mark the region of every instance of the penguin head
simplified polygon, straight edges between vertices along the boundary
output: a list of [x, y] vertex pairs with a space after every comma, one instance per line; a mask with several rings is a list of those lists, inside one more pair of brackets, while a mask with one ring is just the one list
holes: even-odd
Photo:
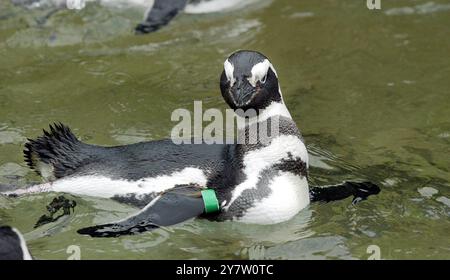
[[220, 78], [220, 86], [222, 95], [225, 100], [232, 109], [244, 109], [242, 110], [253, 109], [258, 110], [263, 109], [273, 102], [282, 102], [282, 97], [279, 88], [277, 73], [267, 57], [260, 53], [255, 51], [242, 50], [234, 53], [227, 58], [224, 63], [224, 69]]

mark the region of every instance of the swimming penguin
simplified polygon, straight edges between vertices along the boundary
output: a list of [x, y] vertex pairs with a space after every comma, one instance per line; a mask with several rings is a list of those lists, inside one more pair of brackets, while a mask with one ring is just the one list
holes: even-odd
[[144, 34], [153, 32], [168, 24], [172, 19], [182, 11], [189, 14], [199, 14], [229, 11], [243, 8], [248, 5], [268, 0], [11, 0], [13, 4], [23, 6], [30, 8], [39, 8], [44, 7], [51, 8], [50, 12], [42, 18], [38, 19], [40, 24], [44, 23], [48, 18], [60, 10], [68, 8], [69, 4], [80, 9], [86, 5], [86, 2], [96, 2], [105, 6], [118, 7], [127, 6], [141, 8], [145, 10], [144, 15], [144, 21], [135, 27], [136, 34]]
[[33, 260], [28, 249], [24, 238], [20, 232], [16, 229], [8, 226], [0, 226], [0, 260]]
[[220, 77], [220, 90], [225, 101], [236, 113], [238, 118], [242, 118], [244, 110], [255, 110], [256, 114], [238, 127], [238, 137], [248, 137], [251, 131], [259, 130], [263, 122], [278, 126], [278, 132], [263, 141], [248, 143], [243, 138], [235, 144], [185, 144], [177, 145], [171, 140], [160, 140], [113, 147], [104, 147], [83, 143], [63, 124], [55, 124], [41, 136], [26, 143], [24, 153], [27, 164], [45, 179], [46, 183], [3, 193], [14, 196], [42, 192], [57, 192], [105, 198], [136, 206], [141, 209], [138, 213], [120, 221], [78, 230], [82, 234], [109, 237], [146, 231], [161, 226], [168, 226], [199, 216], [218, 221], [230, 220], [259, 224], [274, 224], [289, 220], [312, 201], [331, 201], [353, 196], [356, 202], [380, 191], [379, 187], [369, 182], [346, 182], [340, 185], [324, 187], [309, 187], [308, 182], [308, 153], [302, 137], [283, 100], [276, 70], [268, 58], [259, 52], [243, 50], [234, 53], [225, 60], [223, 72]]

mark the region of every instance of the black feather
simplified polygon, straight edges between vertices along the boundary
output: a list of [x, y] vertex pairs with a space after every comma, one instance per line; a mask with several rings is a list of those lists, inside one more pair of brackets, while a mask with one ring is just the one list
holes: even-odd
[[29, 167], [41, 175], [37, 165], [40, 162], [53, 166], [55, 179], [68, 175], [68, 171], [73, 170], [80, 166], [85, 159], [90, 156], [79, 152], [85, 144], [79, 141], [69, 128], [61, 123], [55, 123], [49, 126], [49, 131], [43, 129], [43, 135], [35, 139], [28, 139], [28, 141], [25, 145], [24, 153], [25, 161]]

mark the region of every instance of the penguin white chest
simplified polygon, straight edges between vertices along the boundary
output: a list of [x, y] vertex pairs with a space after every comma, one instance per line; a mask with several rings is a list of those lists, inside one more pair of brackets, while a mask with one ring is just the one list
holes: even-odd
[[288, 172], [283, 172], [272, 180], [269, 186], [271, 190], [270, 195], [257, 202], [250, 208], [246, 210], [243, 216], [236, 220], [247, 223], [262, 224], [273, 224], [283, 222], [289, 220], [310, 203], [308, 183], [306, 177], [299, 176]]
[[[270, 144], [259, 149], [253, 150], [246, 153], [243, 159], [244, 171], [246, 180], [235, 187], [231, 194], [231, 199], [223, 209], [228, 212], [232, 206], [237, 204], [240, 211], [234, 214], [236, 220], [248, 223], [265, 224], [272, 224], [282, 222], [290, 219], [309, 204], [309, 189], [305, 170], [304, 175], [301, 171], [303, 164], [305, 169], [308, 167], [308, 154], [305, 146], [299, 137], [292, 135], [281, 135], [272, 140]], [[283, 165], [288, 163], [288, 165], [296, 166], [293, 171]], [[250, 195], [248, 191], [259, 193], [256, 195]], [[252, 202], [244, 202], [248, 200]]]

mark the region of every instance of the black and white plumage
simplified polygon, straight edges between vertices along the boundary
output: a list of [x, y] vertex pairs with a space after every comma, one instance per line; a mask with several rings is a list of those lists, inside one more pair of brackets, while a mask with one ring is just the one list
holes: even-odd
[[[247, 122], [238, 122], [238, 144], [188, 144], [176, 145], [170, 140], [161, 140], [114, 147], [104, 147], [83, 143], [76, 138], [67, 126], [56, 124], [39, 137], [26, 143], [24, 152], [26, 163], [49, 182], [5, 194], [23, 195], [38, 192], [58, 192], [114, 199], [120, 202], [132, 204], [142, 209], [139, 213], [119, 222], [80, 230], [80, 233], [96, 236], [114, 236], [149, 230], [158, 226], [174, 224], [202, 214], [203, 203], [198, 193], [205, 188], [215, 189], [222, 211], [206, 216], [213, 220], [235, 220], [248, 223], [273, 224], [288, 220], [309, 204], [311, 199], [329, 201], [336, 197], [340, 199], [353, 195], [363, 198], [380, 190], [371, 183], [356, 183], [338, 186], [314, 191], [308, 187], [308, 154], [301, 135], [282, 98], [276, 70], [265, 56], [255, 51], [237, 51], [224, 62], [224, 70], [220, 78], [220, 87], [223, 98], [236, 113], [238, 118], [244, 118], [243, 110], [256, 110], [256, 115], [247, 118]], [[247, 139], [264, 124], [269, 122], [271, 126], [277, 125], [279, 133], [272, 135], [265, 141], [259, 138], [252, 144]], [[342, 189], [341, 196], [334, 195]]]
[[24, 238], [20, 232], [16, 229], [9, 226], [0, 226], [0, 260], [31, 260], [32, 258], [30, 254]]
[[[190, 14], [201, 14], [228, 11], [243, 8], [251, 4], [262, 1], [263, 0], [72, 0], [70, 1], [79, 3], [92, 2], [97, 2], [104, 6], [121, 7], [125, 6], [138, 8], [144, 10], [144, 20], [140, 23], [136, 25], [135, 30], [136, 34], [144, 34], [154, 32], [166, 25], [177, 16], [181, 11]], [[48, 18], [60, 10], [67, 8], [67, 4], [69, 0], [11, 0], [12, 4], [33, 8], [46, 7], [52, 9], [45, 18], [40, 20], [41, 22]]]

